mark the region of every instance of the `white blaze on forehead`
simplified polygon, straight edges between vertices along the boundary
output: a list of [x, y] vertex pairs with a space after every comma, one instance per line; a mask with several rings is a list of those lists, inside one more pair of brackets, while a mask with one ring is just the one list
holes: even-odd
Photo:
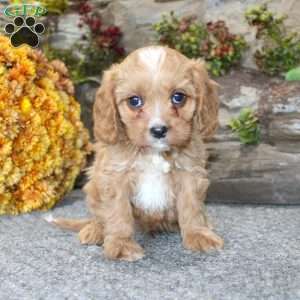
[[166, 53], [165, 49], [162, 47], [146, 47], [148, 48], [141, 49], [138, 53], [140, 59], [147, 67], [151, 72], [156, 73], [160, 71], [161, 66], [165, 59]]
[[153, 127], [154, 126], [160, 126], [165, 125], [161, 118], [161, 110], [160, 103], [157, 101], [155, 104], [154, 110], [149, 123], [149, 128]]

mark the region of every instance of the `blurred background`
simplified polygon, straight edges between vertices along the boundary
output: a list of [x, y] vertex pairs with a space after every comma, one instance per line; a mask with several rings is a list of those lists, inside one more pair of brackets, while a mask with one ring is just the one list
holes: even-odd
[[[246, 0], [117, 0], [48, 1], [44, 0], [39, 3], [48, 9], [48, 14], [40, 19], [46, 26], [46, 31], [41, 37], [40, 48], [50, 60], [58, 59], [65, 62], [76, 90], [76, 99], [81, 103], [81, 117], [92, 136], [92, 120], [91, 116], [95, 93], [101, 81], [102, 72], [112, 64], [121, 61], [128, 53], [137, 48], [152, 44], [162, 44], [176, 49], [191, 58], [201, 58], [205, 60], [210, 74], [220, 85], [220, 128], [215, 138], [209, 144], [210, 157], [209, 170], [213, 179], [208, 198], [213, 201], [252, 203], [299, 204], [300, 144], [300, 51], [300, 1], [292, 0], [274, 0], [270, 1]], [[1, 29], [8, 22], [8, 18], [1, 14]], [[0, 1], [2, 10], [8, 5], [17, 1]]]

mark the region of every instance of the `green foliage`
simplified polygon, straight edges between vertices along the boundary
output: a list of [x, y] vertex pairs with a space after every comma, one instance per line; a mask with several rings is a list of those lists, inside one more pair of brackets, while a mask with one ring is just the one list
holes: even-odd
[[295, 32], [288, 33], [284, 25], [284, 21], [287, 17], [278, 17], [268, 10], [267, 4], [259, 5], [251, 7], [246, 11], [245, 16], [250, 26], [256, 27], [257, 31], [257, 39], [262, 40], [263, 44], [262, 49], [256, 51], [255, 56], [257, 66], [266, 73], [272, 75], [279, 75], [299, 65], [300, 61], [300, 42], [299, 35]]
[[218, 76], [222, 75], [231, 69], [230, 68], [236, 64], [241, 61], [243, 52], [246, 50], [247, 46], [245, 39], [242, 36], [231, 34], [229, 30], [224, 21], [219, 21], [215, 22], [209, 22], [206, 27], [208, 33], [207, 37], [202, 44], [201, 48], [201, 52], [205, 59], [208, 63], [208, 68], [214, 76]]
[[159, 42], [167, 45], [172, 48], [176, 49], [188, 57], [193, 58], [199, 56], [199, 50], [201, 41], [208, 35], [203, 24], [197, 22], [194, 17], [185, 17], [180, 20], [174, 14], [172, 11], [170, 15], [163, 15], [161, 21], [153, 25], [154, 30], [158, 33]]
[[87, 44], [77, 45], [79, 50], [81, 54], [81, 57], [77, 63], [76, 73], [75, 73], [77, 77], [77, 81], [82, 80], [88, 77], [95, 76], [100, 76], [102, 72], [110, 66], [115, 62], [116, 62], [120, 59], [120, 55], [114, 51], [109, 48], [104, 47], [100, 47], [92, 40]]
[[300, 67], [293, 69], [286, 73], [285, 78], [288, 81], [300, 81]]
[[178, 19], [173, 12], [169, 15], [163, 15], [161, 21], [153, 25], [153, 27], [157, 34], [158, 40], [161, 43], [167, 45], [172, 48], [176, 49], [188, 57], [193, 58], [197, 58], [201, 57], [206, 60], [208, 68], [213, 75], [218, 76], [225, 74], [230, 68], [241, 60], [243, 51], [247, 48], [244, 38], [238, 35], [231, 34], [224, 21], [210, 22], [205, 25], [198, 21], [197, 21], [195, 17], [186, 17]]
[[67, 0], [40, 0], [39, 2], [45, 7], [50, 14], [62, 15], [68, 7], [69, 5], [69, 1]]
[[260, 136], [261, 136], [260, 132], [259, 121], [254, 111], [250, 108], [245, 108], [243, 109], [242, 109], [238, 117], [231, 120], [229, 124], [229, 126], [234, 133], [237, 134], [242, 144], [258, 144], [260, 141]]
[[46, 56], [50, 61], [57, 59], [61, 60], [65, 63], [69, 70], [72, 81], [76, 83], [83, 81], [91, 77], [99, 77], [103, 70], [107, 68], [114, 62], [119, 58], [112, 52], [106, 49], [102, 49], [94, 46], [89, 45], [81, 45], [77, 43], [72, 47], [68, 49], [59, 49], [48, 46], [43, 49]]

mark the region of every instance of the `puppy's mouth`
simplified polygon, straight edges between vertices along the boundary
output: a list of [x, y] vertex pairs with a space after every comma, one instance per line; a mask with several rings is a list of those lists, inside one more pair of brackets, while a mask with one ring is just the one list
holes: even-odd
[[150, 137], [148, 147], [149, 147], [158, 151], [168, 151], [170, 148], [170, 146], [166, 138], [157, 139]]

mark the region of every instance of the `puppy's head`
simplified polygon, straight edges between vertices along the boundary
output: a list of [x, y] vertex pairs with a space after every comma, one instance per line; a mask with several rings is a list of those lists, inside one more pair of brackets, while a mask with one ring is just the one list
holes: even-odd
[[209, 78], [203, 63], [195, 60], [191, 60], [174, 50], [165, 47], [153, 46], [136, 50], [131, 54], [119, 65], [115, 65], [109, 70], [105, 72], [101, 86], [97, 93], [94, 109], [94, 119], [95, 123], [94, 132], [97, 139], [109, 144], [113, 144], [119, 142], [125, 138], [138, 147], [148, 147], [163, 151], [175, 147], [180, 147], [186, 145], [192, 137], [193, 132], [206, 139], [212, 136], [217, 127], [218, 103], [216, 88], [216, 84]]

